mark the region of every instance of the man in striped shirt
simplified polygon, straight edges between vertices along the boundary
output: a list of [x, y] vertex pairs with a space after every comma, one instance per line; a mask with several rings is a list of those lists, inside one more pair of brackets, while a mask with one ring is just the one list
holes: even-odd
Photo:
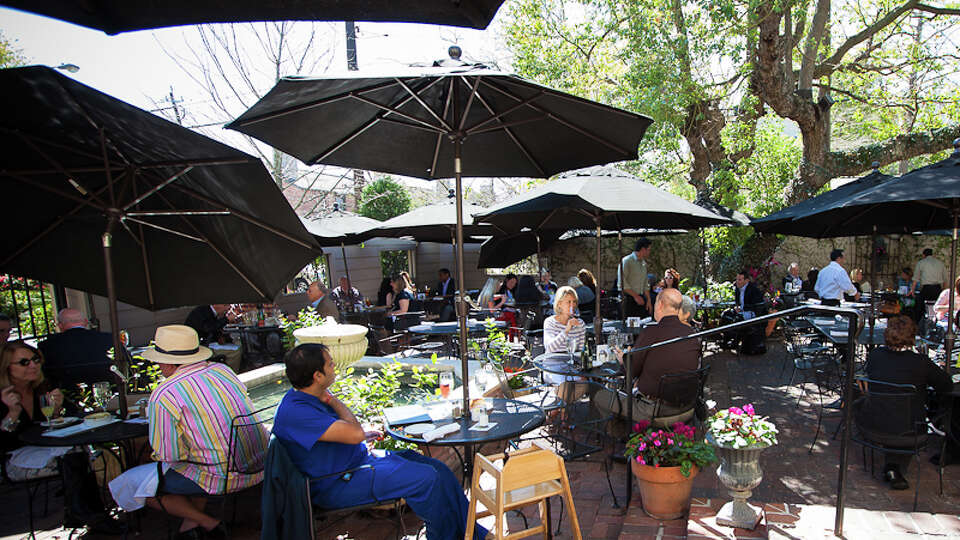
[[[260, 468], [252, 465], [262, 463], [266, 448], [268, 435], [264, 427], [253, 419], [242, 421], [243, 426], [232, 427], [236, 418], [253, 413], [253, 407], [244, 385], [229, 367], [221, 363], [208, 361], [212, 355], [210, 349], [200, 346], [196, 331], [185, 325], [171, 325], [158, 328], [155, 339], [156, 345], [144, 352], [143, 357], [158, 364], [165, 379], [152, 393], [149, 400], [149, 436], [154, 459], [167, 466], [157, 496], [146, 501], [148, 505], [183, 519], [178, 538], [226, 538], [226, 530], [221, 521], [203, 512], [207, 496], [235, 491], [260, 483], [263, 473], [247, 474], [235, 472], [237, 468], [248, 470]], [[227, 467], [231, 438], [234, 446], [231, 458], [234, 465], [228, 475]]]

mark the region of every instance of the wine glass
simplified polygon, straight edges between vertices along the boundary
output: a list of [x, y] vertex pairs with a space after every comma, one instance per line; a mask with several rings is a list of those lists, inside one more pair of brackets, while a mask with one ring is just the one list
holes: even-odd
[[105, 411], [105, 406], [111, 396], [110, 382], [101, 381], [93, 383], [92, 387], [93, 397], [97, 404], [99, 405], [100, 409]]
[[453, 373], [449, 371], [445, 371], [439, 374], [439, 386], [441, 395], [445, 400], [449, 396], [451, 389], [453, 385]]
[[47, 394], [42, 394], [39, 396], [40, 408], [41, 412], [48, 422], [53, 418], [54, 410], [55, 409], [53, 401]]
[[576, 354], [577, 339], [572, 336], [567, 336], [567, 350], [569, 357], [569, 362], [574, 362], [575, 352]]

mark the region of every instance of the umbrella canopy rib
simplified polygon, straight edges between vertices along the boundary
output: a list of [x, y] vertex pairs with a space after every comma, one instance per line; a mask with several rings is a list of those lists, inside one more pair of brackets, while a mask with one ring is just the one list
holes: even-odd
[[156, 185], [152, 187], [142, 195], [134, 197], [132, 201], [124, 206], [122, 210], [126, 211], [138, 205], [145, 200], [161, 190], [192, 170], [194, 168], [190, 166], [182, 169]]
[[[533, 156], [529, 150], [518, 138], [513, 131], [506, 127], [502, 129], [527, 159], [537, 170], [541, 175], [546, 176], [544, 168]], [[492, 119], [498, 118], [492, 107], [485, 99], [476, 92], [476, 87], [472, 92], [477, 95], [477, 98], [487, 111], [492, 115], [494, 115]], [[479, 83], [481, 79], [479, 77], [475, 79]], [[496, 121], [502, 124], [502, 122], [498, 119]], [[467, 118], [464, 114], [463, 121]]]

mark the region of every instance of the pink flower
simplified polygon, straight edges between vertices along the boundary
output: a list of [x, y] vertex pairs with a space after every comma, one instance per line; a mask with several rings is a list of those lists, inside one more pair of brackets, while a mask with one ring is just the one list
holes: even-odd
[[646, 465], [646, 463], [644, 459], [640, 456], [637, 456], [637, 462], [642, 465]]
[[739, 416], [744, 414], [744, 410], [738, 407], [730, 407], [728, 412], [732, 415]]
[[649, 427], [650, 423], [650, 422], [646, 420], [642, 420], [634, 424], [633, 428], [634, 432], [641, 432], [645, 430]]
[[672, 438], [668, 438], [667, 441], [668, 445], [672, 445], [674, 444], [674, 440]]
[[743, 411], [747, 414], [751, 416], [755, 415], [755, 410], [752, 404], [747, 404], [743, 406]]
[[660, 440], [656, 440], [652, 443], [657, 447], [658, 447], [662, 444]]
[[647, 444], [645, 442], [641, 442], [638, 447], [638, 450], [642, 452], [643, 451], [647, 448]]

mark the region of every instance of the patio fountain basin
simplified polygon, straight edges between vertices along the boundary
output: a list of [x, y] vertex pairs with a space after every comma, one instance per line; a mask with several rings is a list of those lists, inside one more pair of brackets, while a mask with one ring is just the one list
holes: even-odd
[[344, 324], [328, 323], [323, 325], [300, 328], [293, 332], [297, 345], [305, 343], [320, 343], [326, 345], [335, 364], [338, 369], [344, 369], [363, 357], [368, 345], [366, 337], [368, 330], [366, 326], [351, 324]]

